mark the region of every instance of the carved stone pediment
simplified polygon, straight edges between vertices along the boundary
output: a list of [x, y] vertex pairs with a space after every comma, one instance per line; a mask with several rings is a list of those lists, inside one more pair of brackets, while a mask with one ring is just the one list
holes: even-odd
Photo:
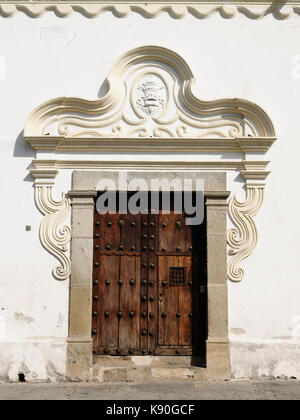
[[[211, 144], [217, 147], [221, 140], [230, 139], [241, 139], [240, 148], [244, 138], [256, 148], [261, 138], [268, 138], [271, 143], [275, 135], [271, 121], [264, 111], [256, 105], [242, 99], [222, 99], [214, 101], [202, 101], [193, 94], [194, 79], [190, 69], [183, 59], [175, 53], [163, 48], [150, 46], [136, 49], [122, 56], [113, 67], [107, 79], [109, 90], [105, 96], [95, 101], [89, 101], [77, 98], [58, 98], [44, 104], [31, 114], [25, 126], [25, 137], [34, 148], [52, 150], [75, 150], [83, 147], [86, 142], [89, 150], [100, 148], [104, 139], [125, 139], [121, 142], [126, 145], [126, 139], [136, 138], [148, 140], [170, 138], [179, 139], [193, 139], [193, 147], [204, 145], [203, 139], [212, 139]], [[227, 147], [233, 147], [229, 141]], [[236, 141], [235, 148], [240, 145]]]

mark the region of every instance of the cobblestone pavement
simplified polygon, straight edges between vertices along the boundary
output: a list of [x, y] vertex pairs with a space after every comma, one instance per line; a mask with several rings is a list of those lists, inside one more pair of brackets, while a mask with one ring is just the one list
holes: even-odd
[[300, 381], [278, 381], [256, 381], [202, 382], [187, 383], [181, 382], [155, 383], [106, 383], [102, 384], [80, 383], [52, 384], [0, 384], [0, 400], [111, 400], [143, 400], [147, 399], [156, 400], [182, 400], [186, 399], [197, 400], [279, 400], [300, 400]]

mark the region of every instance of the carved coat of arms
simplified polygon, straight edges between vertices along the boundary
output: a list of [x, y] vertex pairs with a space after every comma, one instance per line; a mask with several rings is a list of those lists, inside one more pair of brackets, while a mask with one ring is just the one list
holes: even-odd
[[140, 81], [136, 89], [136, 105], [139, 110], [143, 113], [147, 115], [152, 117], [157, 115], [162, 112], [166, 105], [167, 98], [167, 94], [166, 87], [162, 80], [157, 76], [153, 74], [146, 74]]

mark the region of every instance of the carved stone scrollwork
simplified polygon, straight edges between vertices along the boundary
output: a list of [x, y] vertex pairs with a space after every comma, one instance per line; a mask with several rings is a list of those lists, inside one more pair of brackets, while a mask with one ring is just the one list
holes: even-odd
[[229, 205], [229, 214], [233, 222], [237, 226], [228, 231], [228, 243], [230, 247], [230, 251], [229, 252], [232, 257], [229, 261], [228, 266], [228, 277], [231, 281], [238, 282], [242, 280], [244, 275], [244, 269], [239, 267], [239, 263], [250, 255], [256, 247], [258, 240], [258, 233], [256, 225], [253, 218], [257, 213], [262, 205], [264, 194], [264, 185], [260, 184], [247, 184], [247, 196], [245, 201], [243, 202], [238, 201], [235, 195], [231, 198]]
[[[265, 180], [269, 173], [266, 169], [269, 162], [262, 158], [276, 139], [273, 123], [264, 110], [254, 103], [239, 98], [204, 101], [193, 95], [194, 77], [187, 63], [176, 52], [157, 46], [143, 46], [130, 51], [121, 56], [113, 66], [107, 78], [108, 90], [105, 96], [94, 101], [77, 98], [56, 98], [41, 105], [33, 111], [28, 118], [24, 130], [24, 137], [37, 153], [37, 159], [33, 160], [33, 167], [30, 171], [36, 181], [36, 200], [39, 208], [45, 216], [41, 228], [41, 240], [46, 249], [60, 261], [61, 266], [54, 270], [54, 276], [62, 281], [70, 275], [70, 262], [66, 254], [66, 246], [71, 238], [70, 228], [60, 226], [70, 212], [69, 196], [64, 196], [60, 203], [52, 200], [52, 187], [59, 169], [106, 169], [119, 170], [135, 167], [139, 170], [145, 170], [147, 166], [165, 169], [171, 166], [192, 170], [192, 166], [206, 170], [237, 170], [246, 181], [248, 198], [242, 203], [234, 196], [229, 203], [229, 213], [235, 226], [227, 233], [231, 256], [228, 267], [228, 278], [233, 281], [241, 281], [245, 271], [239, 267], [240, 262], [251, 254], [257, 243], [257, 230], [253, 219], [262, 204]], [[94, 159], [60, 160], [59, 152], [89, 154], [100, 151], [117, 153], [111, 161], [104, 160], [97, 154]], [[195, 152], [195, 160], [192, 164], [189, 158], [174, 163], [169, 157], [161, 161], [161, 153], [182, 153], [182, 157]], [[135, 152], [157, 154], [153, 162], [143, 158], [140, 162], [131, 157]], [[201, 161], [199, 152], [203, 155], [222, 154], [224, 158], [214, 161], [210, 159]], [[128, 157], [126, 161], [117, 157], [124, 152]], [[241, 158], [232, 160], [232, 153], [238, 153]], [[51, 159], [45, 159], [44, 151], [51, 155]]]
[[67, 195], [64, 194], [61, 201], [55, 201], [52, 197], [53, 185], [35, 185], [35, 197], [36, 205], [44, 216], [40, 228], [40, 238], [43, 245], [47, 250], [59, 260], [60, 265], [53, 270], [53, 276], [58, 280], [65, 280], [71, 275], [71, 267], [70, 260], [66, 252], [68, 249], [67, 245], [71, 239], [71, 229], [67, 226], [61, 226], [70, 213], [70, 200]]

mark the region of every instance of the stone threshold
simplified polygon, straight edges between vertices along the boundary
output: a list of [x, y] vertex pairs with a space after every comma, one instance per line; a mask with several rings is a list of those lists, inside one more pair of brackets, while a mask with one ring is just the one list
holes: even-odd
[[95, 366], [93, 370], [93, 382], [149, 382], [192, 381], [202, 381], [207, 379], [207, 374], [205, 368], [186, 366], [151, 367], [140, 366], [138, 367], [105, 367]]
[[102, 367], [138, 367], [142, 366], [147, 367], [166, 367], [170, 366], [199, 367], [203, 367], [203, 358], [199, 356], [133, 356], [116, 356], [102, 355], [98, 355], [93, 357], [93, 364]]
[[95, 356], [93, 359], [93, 381], [100, 382], [151, 382], [174, 381], [194, 381], [205, 380], [207, 377], [205, 368], [201, 367], [202, 359], [188, 356], [140, 356]]

